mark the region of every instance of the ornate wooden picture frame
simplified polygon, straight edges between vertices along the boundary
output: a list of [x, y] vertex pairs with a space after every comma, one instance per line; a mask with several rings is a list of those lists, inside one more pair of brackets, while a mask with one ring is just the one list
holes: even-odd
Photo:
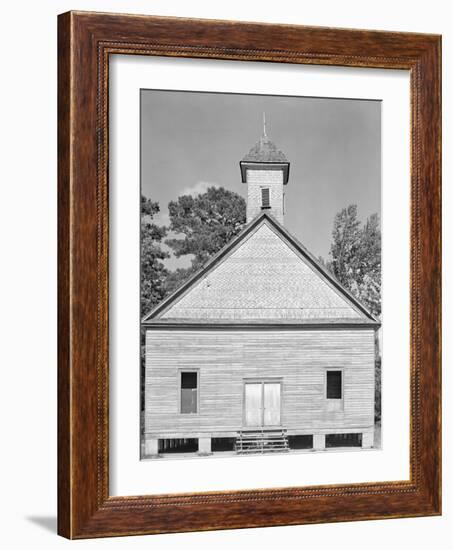
[[[58, 105], [59, 308], [58, 381], [58, 533], [68, 538], [79, 538], [254, 527], [436, 515], [441, 514], [441, 319], [441, 80], [441, 38], [435, 35], [217, 21], [79, 12], [70, 12], [59, 16]], [[118, 497], [109, 495], [109, 232], [108, 140], [109, 58], [112, 54], [195, 58], [335, 66], [403, 69], [410, 72], [411, 117], [410, 354], [410, 479], [406, 481], [179, 494], [145, 495]]]

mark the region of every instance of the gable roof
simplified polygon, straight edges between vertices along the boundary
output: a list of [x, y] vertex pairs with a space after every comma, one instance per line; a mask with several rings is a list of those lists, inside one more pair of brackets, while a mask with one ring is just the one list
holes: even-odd
[[214, 325], [218, 323], [233, 323], [324, 324], [364, 324], [379, 325], [379, 321], [326, 270], [313, 255], [270, 215], [264, 212], [245, 227], [243, 231], [221, 250], [196, 273], [151, 311], [142, 321], [146, 325], [180, 322]]

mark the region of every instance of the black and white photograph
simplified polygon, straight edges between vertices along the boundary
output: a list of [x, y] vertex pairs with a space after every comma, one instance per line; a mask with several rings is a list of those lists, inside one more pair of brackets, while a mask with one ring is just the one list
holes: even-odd
[[[413, 550], [452, 548], [453, 501], [452, 446], [443, 435], [453, 423], [452, 375], [453, 341], [448, 332], [453, 322], [453, 163], [446, 151], [453, 138], [453, 19], [445, 1], [403, 3], [311, 2], [101, 1], [97, 0], [25, 2], [20, 0], [3, 4], [2, 169], [2, 398], [2, 547], [8, 550], [102, 549], [209, 550], [297, 548], [375, 550], [403, 545]], [[30, 311], [38, 322], [23, 322]]]
[[[50, 0], [27, 2], [4, 4], [3, 113], [2, 287], [3, 443], [3, 548], [59, 550], [71, 544], [162, 550], [218, 550], [312, 546], [317, 549], [380, 550], [400, 542], [414, 550], [451, 548], [453, 494], [445, 427], [453, 417], [453, 400], [448, 398], [453, 346], [447, 330], [453, 315], [448, 269], [453, 267], [453, 210], [448, 205], [453, 168], [442, 142], [453, 143], [451, 93], [443, 93], [453, 78], [453, 24], [445, 3], [399, 3], [313, 2], [124, 2]], [[23, 322], [28, 311], [40, 317], [29, 327]]]
[[141, 459], [380, 449], [381, 443], [381, 127], [381, 101], [368, 100], [212, 93], [145, 89], [141, 93]]

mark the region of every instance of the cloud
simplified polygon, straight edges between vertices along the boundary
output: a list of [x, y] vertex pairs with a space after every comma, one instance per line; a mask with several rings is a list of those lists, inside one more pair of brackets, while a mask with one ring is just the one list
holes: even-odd
[[206, 192], [208, 188], [213, 187], [220, 187], [219, 183], [213, 182], [203, 181], [199, 181], [192, 186], [187, 187], [182, 190], [179, 195], [193, 195], [191, 196], [202, 194]]

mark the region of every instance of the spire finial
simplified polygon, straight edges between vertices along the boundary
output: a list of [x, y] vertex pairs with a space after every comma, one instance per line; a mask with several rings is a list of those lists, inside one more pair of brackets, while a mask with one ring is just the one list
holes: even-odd
[[265, 112], [263, 112], [263, 137], [267, 137], [266, 128], [266, 119]]

